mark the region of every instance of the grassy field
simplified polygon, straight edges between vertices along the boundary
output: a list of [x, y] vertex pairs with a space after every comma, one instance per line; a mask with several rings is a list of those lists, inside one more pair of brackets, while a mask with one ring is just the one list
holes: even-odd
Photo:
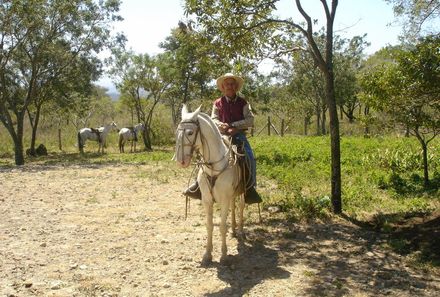
[[[382, 137], [378, 138], [349, 137], [341, 137], [342, 186], [343, 206], [345, 212], [351, 215], [358, 216], [381, 213], [429, 212], [439, 207], [440, 165], [440, 147], [438, 141], [432, 144], [429, 152], [431, 184], [429, 188], [423, 188], [423, 170], [419, 145], [415, 139], [411, 138]], [[268, 200], [292, 209], [300, 207], [307, 208], [311, 215], [318, 215], [329, 206], [330, 186], [330, 139], [326, 137], [262, 137], [251, 140], [258, 159], [258, 174], [276, 182], [281, 192], [269, 195]]]

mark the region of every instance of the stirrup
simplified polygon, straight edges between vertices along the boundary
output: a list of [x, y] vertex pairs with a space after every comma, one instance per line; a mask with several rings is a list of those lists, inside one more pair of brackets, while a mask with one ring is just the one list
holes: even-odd
[[200, 188], [197, 181], [196, 181], [186, 189], [183, 193], [186, 196], [196, 199], [201, 199], [201, 193]]

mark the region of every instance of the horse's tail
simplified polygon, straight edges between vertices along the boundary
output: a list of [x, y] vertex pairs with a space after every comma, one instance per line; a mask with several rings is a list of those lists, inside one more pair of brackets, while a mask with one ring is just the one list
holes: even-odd
[[81, 135], [79, 131], [77, 134], [78, 144], [79, 151], [82, 152], [83, 148], [83, 144], [81, 139]]

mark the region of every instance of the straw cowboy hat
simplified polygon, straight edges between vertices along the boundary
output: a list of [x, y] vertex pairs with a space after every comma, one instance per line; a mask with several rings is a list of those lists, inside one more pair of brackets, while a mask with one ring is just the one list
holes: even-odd
[[236, 81], [238, 85], [238, 89], [237, 92], [240, 91], [243, 86], [244, 82], [244, 79], [231, 73], [227, 73], [222, 76], [218, 77], [216, 82], [217, 84], [218, 89], [223, 92], [223, 82], [227, 79], [231, 78], [235, 80]]

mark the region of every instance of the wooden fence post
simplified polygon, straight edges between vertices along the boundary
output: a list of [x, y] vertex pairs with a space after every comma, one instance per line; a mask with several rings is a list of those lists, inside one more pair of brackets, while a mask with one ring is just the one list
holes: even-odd
[[272, 135], [271, 134], [271, 130], [270, 132], [271, 125], [270, 116], [268, 116], [268, 125], [267, 123], [268, 131], [268, 136]]
[[58, 131], [58, 138], [59, 150], [62, 151], [62, 147], [61, 136], [61, 128], [59, 128]]
[[285, 136], [284, 135], [284, 127], [285, 123], [283, 118], [281, 121], [281, 137]]

